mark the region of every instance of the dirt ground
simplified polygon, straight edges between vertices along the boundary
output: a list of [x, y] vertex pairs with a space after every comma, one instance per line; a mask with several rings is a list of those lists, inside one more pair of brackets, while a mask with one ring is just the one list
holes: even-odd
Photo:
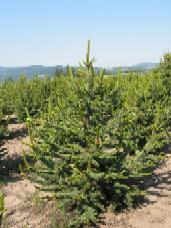
[[106, 225], [100, 227], [121, 228], [171, 228], [171, 155], [168, 153], [165, 164], [156, 170], [155, 174], [150, 183], [151, 187], [149, 187], [146, 202], [138, 208], [133, 210], [127, 211], [123, 213], [117, 215], [111, 214], [106, 214]]
[[[5, 193], [5, 205], [6, 211], [2, 227], [5, 228], [36, 228], [57, 227], [65, 228], [65, 226], [57, 224], [52, 226], [49, 221], [49, 216], [53, 208], [52, 204], [50, 207], [46, 204], [42, 204], [36, 194], [36, 190], [33, 184], [21, 177], [18, 170], [14, 171], [12, 164], [16, 164], [20, 162], [23, 149], [28, 152], [28, 147], [22, 143], [23, 141], [28, 142], [27, 132], [24, 124], [10, 124], [9, 127], [10, 135], [9, 139], [4, 143], [7, 150], [9, 163], [11, 162], [11, 172], [3, 188], [3, 192]], [[148, 194], [146, 202], [136, 209], [124, 212], [116, 215], [111, 213], [107, 213], [104, 215], [105, 219], [105, 224], [100, 226], [103, 228], [107, 227], [114, 228], [171, 228], [171, 155], [168, 154], [164, 165], [157, 169], [154, 176], [151, 180], [151, 186], [148, 190]]]
[[20, 176], [20, 171], [13, 169], [20, 163], [22, 159], [21, 157], [23, 150], [27, 153], [28, 151], [28, 146], [24, 144], [29, 142], [27, 134], [26, 128], [24, 124], [10, 124], [8, 128], [10, 133], [9, 139], [6, 141], [4, 146], [7, 150], [7, 157], [6, 157], [8, 164], [8, 168], [10, 168], [11, 172], [6, 180], [6, 184], [2, 189], [5, 195], [5, 208], [6, 210], [2, 225], [2, 228], [43, 228], [50, 227], [50, 223], [49, 216], [53, 207], [41, 201], [33, 184], [29, 181]]

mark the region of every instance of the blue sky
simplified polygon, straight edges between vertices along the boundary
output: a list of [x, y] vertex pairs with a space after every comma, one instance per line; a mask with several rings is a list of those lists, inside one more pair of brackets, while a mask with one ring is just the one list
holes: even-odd
[[142, 62], [158, 62], [163, 53], [171, 50], [171, 0], [0, 0], [0, 66], [19, 66], [36, 64], [47, 65], [68, 64], [73, 65], [77, 65], [79, 61], [85, 54], [86, 43], [89, 38], [92, 43], [92, 55], [96, 57], [97, 61], [96, 66], [113, 66], [130, 65]]

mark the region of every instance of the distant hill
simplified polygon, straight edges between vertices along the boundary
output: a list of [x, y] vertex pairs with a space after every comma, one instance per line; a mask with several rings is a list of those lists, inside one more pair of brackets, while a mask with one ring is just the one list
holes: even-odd
[[[131, 66], [123, 66], [121, 67], [120, 68], [122, 72], [126, 72], [137, 71], [146, 71], [151, 70], [158, 66], [158, 63], [141, 63]], [[120, 67], [112, 67], [113, 68], [107, 68], [107, 71], [110, 72], [114, 73], [118, 72], [118, 68]]]
[[[17, 79], [21, 76], [19, 75], [25, 75], [29, 78], [31, 78], [37, 75], [42, 77], [46, 75], [49, 76], [53, 75], [54, 74], [56, 70], [61, 70], [66, 71], [66, 67], [61, 65], [51, 66], [33, 65], [29, 66], [23, 67], [0, 67], [0, 81], [2, 81], [9, 78], [16, 79]], [[124, 66], [120, 67], [122, 72], [137, 71], [145, 71], [150, 70], [154, 68], [159, 64], [155, 63], [150, 63], [146, 62], [148, 63], [141, 63], [128, 67], [126, 66], [125, 68]], [[106, 71], [110, 74], [115, 73], [118, 71], [118, 67], [111, 67], [106, 69]], [[94, 68], [98, 71], [101, 68], [99, 67]]]
[[0, 80], [4, 80], [8, 78], [11, 78], [16, 79], [20, 77], [20, 75], [25, 75], [30, 78], [36, 75], [43, 76], [48, 75], [50, 76], [54, 74], [57, 68], [59, 70], [64, 68], [64, 67], [60, 65], [54, 66], [49, 66], [35, 65], [31, 65], [33, 66], [21, 67], [0, 67]]
[[157, 67], [158, 63], [150, 63], [146, 62], [148, 63], [140, 63], [132, 66], [132, 68], [139, 69], [149, 70], [154, 68]]

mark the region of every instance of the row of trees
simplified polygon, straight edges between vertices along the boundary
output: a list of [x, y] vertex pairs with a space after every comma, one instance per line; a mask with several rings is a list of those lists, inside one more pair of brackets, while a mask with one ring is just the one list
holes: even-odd
[[29, 174], [30, 178], [41, 186], [43, 190], [51, 192], [57, 201], [58, 205], [68, 218], [68, 227], [80, 227], [98, 223], [100, 214], [106, 210], [120, 210], [124, 208], [136, 205], [140, 196], [143, 196], [145, 192], [144, 185], [144, 180], [152, 175], [154, 168], [161, 160], [164, 153], [164, 149], [169, 140], [169, 130], [171, 121], [170, 88], [168, 85], [169, 76], [162, 71], [166, 61], [166, 55], [160, 66], [156, 71], [147, 73], [143, 76], [135, 75], [128, 75], [124, 77], [121, 75], [115, 78], [104, 78], [103, 73], [96, 75], [93, 68], [93, 60], [89, 60], [89, 47], [84, 65], [80, 70], [82, 73], [82, 78], [69, 78], [65, 86], [66, 96], [59, 96], [57, 106], [53, 107], [43, 116], [39, 119], [41, 124], [37, 126], [33, 119], [28, 118], [28, 124], [31, 134], [31, 148], [34, 161], [34, 165], [29, 167]]
[[107, 210], [120, 210], [127, 207], [136, 205], [140, 196], [144, 196], [145, 190], [143, 185], [146, 178], [151, 176], [155, 167], [161, 160], [164, 154], [164, 149], [169, 141], [169, 134], [171, 119], [171, 101], [170, 97], [171, 83], [171, 55], [166, 53], [159, 67], [153, 71], [142, 74], [128, 74], [123, 76], [119, 72], [117, 77], [104, 77], [104, 71], [96, 73], [93, 67], [94, 59], [90, 60], [90, 42], [88, 48], [86, 57], [76, 74], [69, 68], [65, 77], [61, 75], [59, 77], [29, 80], [22, 78], [18, 81], [6, 82], [0, 85], [1, 103], [1, 110], [4, 115], [15, 113], [20, 121], [26, 121], [29, 131], [32, 163], [26, 162], [28, 177], [39, 185], [45, 191], [51, 192], [57, 203], [67, 218], [67, 227], [81, 227], [98, 223], [100, 214]]

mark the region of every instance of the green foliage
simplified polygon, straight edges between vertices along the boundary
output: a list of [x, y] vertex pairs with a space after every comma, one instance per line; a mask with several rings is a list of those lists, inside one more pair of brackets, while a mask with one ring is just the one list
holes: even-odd
[[77, 77], [73, 76], [68, 68], [68, 77], [60, 77], [61, 83], [56, 86], [57, 92], [56, 101], [53, 100], [55, 96], [51, 95], [46, 111], [36, 121], [29, 116], [27, 121], [31, 140], [32, 155], [35, 162], [31, 165], [27, 165], [31, 179], [38, 183], [44, 191], [51, 192], [57, 200], [59, 206], [66, 215], [72, 214], [72, 219], [69, 225], [71, 227], [80, 227], [97, 223], [100, 213], [108, 209], [113, 210], [119, 210], [125, 207], [136, 205], [138, 197], [144, 195], [143, 183], [146, 177], [149, 177], [153, 172], [154, 167], [160, 162], [161, 156], [165, 146], [168, 142], [168, 132], [171, 120], [170, 117], [170, 98], [166, 90], [166, 84], [160, 72], [150, 72], [142, 76], [135, 74], [131, 74], [123, 77], [120, 71], [117, 77], [103, 78], [103, 72], [96, 74], [93, 67], [94, 59], [90, 60], [90, 43], [89, 41], [86, 58], [80, 66]]
[[[51, 78], [48, 77], [43, 79], [36, 77], [31, 80], [26, 79], [23, 75], [18, 81], [8, 81], [0, 85], [0, 93], [2, 110], [5, 115], [15, 114], [19, 121], [26, 121], [26, 108], [29, 112], [30, 116], [35, 117], [35, 118], [41, 116], [41, 114], [46, 112], [51, 107], [55, 107], [58, 103], [58, 97], [62, 97], [66, 96], [65, 86], [69, 83], [64, 76], [62, 76]], [[72, 70], [70, 69], [68, 73], [72, 76]]]
[[0, 84], [0, 111], [2, 116], [2, 114], [4, 115], [8, 115], [13, 113], [13, 100], [14, 100], [13, 96], [14, 88], [13, 90], [14, 86], [14, 82], [12, 81], [5, 81], [4, 83]]
[[163, 57], [163, 59], [161, 59], [160, 65], [159, 67], [164, 77], [170, 77], [171, 75], [171, 53], [166, 53]]
[[[6, 130], [5, 123], [3, 119], [4, 115], [15, 114], [20, 121], [27, 121], [29, 133], [32, 159], [31, 165], [25, 160], [30, 178], [39, 184], [42, 189], [52, 193], [63, 213], [68, 219], [69, 227], [81, 227], [96, 224], [99, 220], [99, 214], [106, 210], [117, 210], [136, 205], [139, 197], [144, 195], [145, 190], [143, 186], [144, 180], [152, 175], [153, 170], [163, 157], [165, 147], [169, 142], [169, 129], [171, 122], [171, 101], [170, 97], [171, 79], [171, 55], [166, 53], [158, 68], [153, 71], [144, 74], [132, 73], [122, 75], [120, 69], [117, 76], [111, 77], [104, 77], [104, 70], [96, 72], [93, 66], [95, 59], [90, 59], [90, 42], [88, 42], [86, 60], [80, 63], [80, 67], [76, 72], [68, 66], [66, 72], [57, 72], [53, 78], [35, 78], [31, 80], [22, 77], [17, 81], [9, 80], [0, 85], [0, 105], [1, 109], [0, 122], [0, 140], [3, 141]], [[0, 170], [3, 162], [4, 150], [0, 154]]]
[[5, 209], [4, 206], [4, 195], [1, 191], [0, 194], [0, 225], [1, 227], [2, 219]]
[[161, 60], [159, 67], [159, 72], [160, 72], [165, 84], [166, 84], [167, 90], [168, 93], [171, 94], [171, 53], [166, 53]]

